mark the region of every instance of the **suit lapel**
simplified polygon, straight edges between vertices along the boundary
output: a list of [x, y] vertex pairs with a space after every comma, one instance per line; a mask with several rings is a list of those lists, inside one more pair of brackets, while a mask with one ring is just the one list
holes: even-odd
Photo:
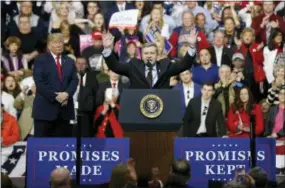
[[181, 84], [180, 86], [179, 84], [180, 89], [178, 90], [180, 90], [180, 94], [182, 99], [183, 105], [187, 107], [185, 104], [185, 100], [184, 91], [184, 87], [182, 83]]
[[196, 130], [197, 132], [200, 126], [201, 120], [201, 107], [202, 99], [200, 96], [199, 99], [197, 102], [197, 108], [196, 106], [198, 114], [197, 113], [198, 117], [199, 122], [198, 120], [199, 123], [196, 128], [198, 129]]
[[[213, 108], [213, 99], [211, 99], [211, 100], [208, 107], [207, 116], [205, 120], [205, 124], [207, 129], [208, 130], [207, 124], [208, 125], [207, 123], [209, 118], [209, 114], [213, 114], [211, 113], [214, 109]], [[214, 124], [216, 123], [214, 122], [213, 122]], [[212, 122], [211, 123], [212, 125]]]
[[67, 59], [62, 55], [61, 56], [61, 63], [62, 77], [62, 83], [64, 81], [65, 77], [67, 75], [67, 71], [66, 73], [67, 69], [67, 61], [66, 63]]

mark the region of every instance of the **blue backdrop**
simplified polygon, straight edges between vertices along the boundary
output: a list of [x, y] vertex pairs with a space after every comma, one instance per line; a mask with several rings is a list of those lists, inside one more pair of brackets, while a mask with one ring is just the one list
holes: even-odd
[[[189, 183], [192, 186], [202, 188], [208, 186], [208, 180], [229, 181], [233, 179], [235, 174], [235, 171], [240, 168], [245, 168], [248, 172], [250, 163], [249, 156], [250, 158], [250, 143], [249, 139], [241, 139], [235, 138], [231, 139], [223, 138], [177, 138], [175, 141], [175, 159], [186, 159], [190, 162], [192, 171]], [[276, 154], [275, 139], [261, 138], [257, 138], [256, 141], [257, 161], [257, 165], [265, 169], [269, 176], [270, 180], [275, 180], [276, 172]]]
[[[68, 168], [73, 178], [75, 178], [76, 170], [75, 171], [76, 161], [76, 138], [28, 138], [27, 159], [27, 188], [44, 188], [49, 187], [50, 174], [52, 170], [59, 166]], [[82, 140], [82, 152], [81, 150], [82, 160], [81, 184], [100, 184], [108, 182], [110, 178], [112, 169], [116, 164], [125, 163], [129, 158], [129, 139], [103, 139], [87, 138]]]

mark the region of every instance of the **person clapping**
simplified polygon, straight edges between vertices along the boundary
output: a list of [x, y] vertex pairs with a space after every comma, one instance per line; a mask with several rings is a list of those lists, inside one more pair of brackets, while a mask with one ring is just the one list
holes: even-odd
[[118, 100], [119, 93], [118, 89], [108, 88], [105, 92], [105, 100], [103, 104], [97, 108], [94, 121], [95, 119], [96, 137], [99, 138], [104, 138], [109, 137], [122, 138], [123, 136], [123, 130], [118, 120], [119, 106], [117, 103], [117, 98]]

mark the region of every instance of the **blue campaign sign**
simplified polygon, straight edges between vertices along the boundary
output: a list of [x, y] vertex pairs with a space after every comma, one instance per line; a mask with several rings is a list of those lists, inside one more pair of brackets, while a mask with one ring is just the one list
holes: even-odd
[[[58, 167], [66, 167], [70, 172], [73, 178], [75, 178], [76, 170], [76, 138], [28, 138], [27, 159], [28, 159], [27, 166], [27, 187], [32, 188], [45, 188], [50, 187], [49, 184], [50, 175], [53, 170]], [[107, 139], [85, 138], [82, 141], [81, 158], [82, 156], [81, 180], [81, 184], [102, 184], [107, 182], [110, 180], [112, 168], [117, 164], [126, 163], [129, 158], [129, 139], [126, 138], [122, 139]]]
[[[232, 138], [233, 139], [221, 138], [177, 138], [175, 141], [175, 146], [174, 150], [175, 154], [175, 159], [185, 159], [190, 162], [192, 171], [189, 183], [192, 186], [201, 188], [208, 187], [208, 180], [229, 181], [233, 179], [235, 175], [235, 171], [240, 168], [245, 168], [248, 172], [250, 165], [250, 140], [246, 139]], [[271, 180], [275, 181], [276, 169], [275, 140], [266, 138], [256, 138], [256, 154], [257, 160], [256, 165], [261, 167], [266, 170], [270, 179]]]

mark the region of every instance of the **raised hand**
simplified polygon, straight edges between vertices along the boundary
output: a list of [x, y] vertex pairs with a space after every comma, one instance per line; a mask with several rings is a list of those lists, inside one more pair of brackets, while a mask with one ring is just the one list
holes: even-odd
[[103, 47], [106, 49], [108, 48], [112, 48], [113, 47], [114, 39], [114, 38], [111, 33], [107, 32], [109, 33], [103, 33], [102, 36]]
[[187, 37], [187, 41], [189, 44], [191, 48], [195, 48], [196, 43], [197, 41], [198, 31], [195, 30], [197, 29], [194, 29], [190, 31], [190, 35]]

